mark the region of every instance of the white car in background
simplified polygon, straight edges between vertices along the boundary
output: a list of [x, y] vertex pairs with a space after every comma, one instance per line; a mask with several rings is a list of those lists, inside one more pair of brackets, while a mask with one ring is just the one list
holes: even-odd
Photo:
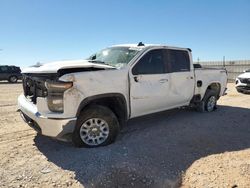
[[250, 69], [246, 70], [242, 75], [241, 73], [236, 79], [236, 88], [238, 92], [243, 93], [249, 93], [250, 95]]

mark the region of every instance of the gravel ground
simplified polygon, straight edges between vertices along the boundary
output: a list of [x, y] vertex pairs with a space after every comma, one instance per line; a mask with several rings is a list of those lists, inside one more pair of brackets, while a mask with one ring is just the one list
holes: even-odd
[[92, 149], [80, 148], [74, 148], [71, 143], [60, 142], [37, 134], [23, 122], [16, 111], [16, 98], [21, 92], [22, 88], [21, 84], [8, 84], [0, 81], [0, 187], [102, 187], [217, 187], [250, 187], [250, 115], [250, 95], [237, 94], [232, 83], [228, 85], [228, 95], [220, 98], [218, 109], [211, 113], [199, 113], [189, 109], [178, 109], [155, 114], [131, 120], [122, 132], [114, 144], [104, 147]]

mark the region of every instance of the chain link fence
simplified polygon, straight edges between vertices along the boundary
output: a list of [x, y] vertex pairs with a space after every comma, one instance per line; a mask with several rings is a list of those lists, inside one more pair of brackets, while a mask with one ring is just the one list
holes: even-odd
[[228, 73], [228, 81], [230, 82], [234, 82], [236, 77], [245, 71], [245, 70], [250, 69], [250, 60], [231, 60], [227, 61], [209, 61], [195, 62], [200, 64], [204, 67], [207, 67], [212, 68], [210, 67], [218, 68], [222, 68], [222, 67], [226, 68], [226, 69]]

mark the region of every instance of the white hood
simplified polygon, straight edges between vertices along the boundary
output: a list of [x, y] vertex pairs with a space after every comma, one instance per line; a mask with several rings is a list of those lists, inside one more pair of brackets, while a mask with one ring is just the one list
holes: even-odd
[[57, 71], [61, 69], [76, 68], [100, 68], [109, 69], [113, 69], [114, 67], [107, 65], [103, 64], [99, 64], [90, 62], [87, 60], [71, 60], [67, 61], [59, 61], [45, 64], [39, 67], [30, 67], [23, 69], [22, 73], [57, 73]]
[[246, 72], [244, 73], [239, 75], [238, 77], [241, 78], [250, 78], [250, 72]]

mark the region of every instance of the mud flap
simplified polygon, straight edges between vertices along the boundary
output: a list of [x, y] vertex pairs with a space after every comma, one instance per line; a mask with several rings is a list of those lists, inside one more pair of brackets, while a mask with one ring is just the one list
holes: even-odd
[[198, 103], [196, 107], [196, 110], [199, 112], [205, 112], [205, 103], [206, 102], [202, 101]]

